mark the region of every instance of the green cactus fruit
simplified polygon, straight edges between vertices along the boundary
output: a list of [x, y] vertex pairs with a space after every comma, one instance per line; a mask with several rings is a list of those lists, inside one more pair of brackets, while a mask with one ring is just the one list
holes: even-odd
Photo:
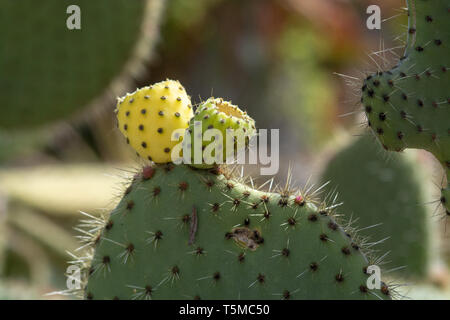
[[389, 268], [399, 268], [398, 275], [419, 278], [427, 275], [433, 251], [431, 238], [432, 230], [432, 207], [426, 204], [431, 196], [429, 184], [423, 182], [423, 173], [421, 164], [409, 154], [403, 156], [396, 154], [390, 156], [389, 161], [380, 151], [380, 147], [372, 142], [372, 137], [364, 136], [349, 144], [331, 159], [322, 175], [322, 181], [331, 181], [326, 187], [330, 190], [336, 188], [344, 202], [340, 210], [351, 215], [363, 229], [360, 234], [372, 241], [386, 239], [375, 248], [383, 252], [388, 252]]
[[[0, 69], [3, 75], [0, 79], [0, 92], [2, 99], [2, 108], [0, 108], [0, 128], [31, 128], [75, 115], [90, 104], [99, 104], [97, 98], [111, 97], [111, 89], [117, 94], [130, 85], [133, 76], [137, 76], [142, 70], [142, 63], [148, 58], [157, 35], [158, 17], [162, 7], [162, 0], [138, 0], [134, 1], [122, 0], [80, 0], [76, 1], [60, 0], [37, 1], [31, 0], [13, 1], [9, 0], [0, 0], [0, 37], [4, 45], [0, 46]], [[66, 21], [73, 22], [72, 18], [76, 11], [70, 11], [74, 4], [80, 8], [80, 29], [68, 29]]]
[[86, 260], [85, 271], [89, 276], [84, 290], [87, 299], [324, 299], [390, 299], [392, 292], [383, 282], [380, 289], [369, 290], [367, 268], [369, 263], [355, 239], [336, 223], [332, 215], [332, 208], [317, 204], [307, 195], [285, 191], [280, 194], [252, 189], [218, 170], [198, 170], [186, 165], [166, 164], [146, 167], [134, 177], [123, 198], [104, 223], [103, 231], [95, 234], [100, 225], [94, 221], [91, 242], [96, 247], [91, 260]]
[[[211, 168], [221, 163], [225, 163], [227, 159], [234, 158], [234, 155], [247, 147], [250, 139], [256, 134], [256, 129], [254, 120], [236, 106], [220, 98], [210, 98], [198, 107], [193, 118], [191, 118], [188, 130], [191, 139], [185, 139], [186, 143], [191, 142], [191, 166], [198, 168]], [[216, 137], [215, 132], [209, 129], [215, 129], [220, 131], [220, 136]], [[222, 152], [217, 154], [213, 147], [217, 146]], [[234, 134], [234, 138], [229, 134], [230, 133]], [[231, 150], [228, 146], [234, 146]]]
[[362, 87], [362, 103], [368, 119], [368, 124], [386, 150], [401, 151], [406, 148], [417, 148], [429, 151], [436, 157], [446, 170], [447, 180], [447, 186], [442, 189], [442, 202], [448, 215], [450, 215], [450, 199], [448, 195], [450, 188], [450, 98], [449, 94], [450, 82], [450, 6], [448, 0], [407, 0], [409, 16], [408, 40], [405, 52], [399, 63], [392, 70], [385, 72], [379, 72], [366, 78]]

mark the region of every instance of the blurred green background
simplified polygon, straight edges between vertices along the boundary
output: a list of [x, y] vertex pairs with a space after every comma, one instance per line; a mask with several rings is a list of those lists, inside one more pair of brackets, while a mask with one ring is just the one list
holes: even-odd
[[[365, 73], [392, 65], [401, 54], [407, 20], [401, 9], [406, 4], [401, 0], [99, 0], [60, 1], [0, 0], [0, 95], [2, 99], [0, 106], [0, 299], [66, 299], [71, 297], [45, 294], [66, 289], [65, 269], [71, 257], [67, 252], [80, 254], [76, 227], [83, 218], [79, 210], [94, 215], [106, 214], [116, 203], [133, 168], [143, 163], [126, 145], [115, 126], [114, 112], [115, 98], [135, 89], [167, 78], [180, 80], [196, 104], [213, 95], [232, 101], [250, 114], [260, 128], [280, 128], [280, 170], [274, 180], [282, 183], [291, 164], [294, 180], [299, 186], [321, 180], [321, 174], [339, 151], [352, 144], [359, 135], [367, 135], [359, 109], [358, 85]], [[408, 288], [404, 293], [419, 297], [445, 297], [450, 280], [446, 269], [449, 260], [448, 234], [434, 202], [437, 186], [429, 186], [418, 201], [434, 228], [432, 250], [419, 276], [408, 273], [407, 267], [394, 271], [393, 279], [407, 279]], [[438, 186], [441, 182], [438, 167], [427, 154], [415, 152], [410, 157], [416, 170], [432, 173]], [[382, 30], [368, 30], [366, 8], [377, 3], [382, 9]], [[81, 30], [68, 30], [66, 7], [76, 3], [81, 9]], [[402, 224], [387, 215], [381, 215], [379, 223], [392, 224], [388, 230], [402, 230]], [[389, 167], [398, 160], [386, 154], [381, 159], [381, 166]], [[365, 219], [362, 212], [350, 212], [354, 218], [361, 214], [361, 222], [376, 224], [378, 219]], [[386, 240], [381, 250], [389, 251], [395, 244]], [[358, 197], [359, 188], [343, 195]], [[393, 257], [388, 269], [398, 268]], [[352, 166], [344, 172], [352, 180]], [[395, 177], [384, 181], [395, 183]]]

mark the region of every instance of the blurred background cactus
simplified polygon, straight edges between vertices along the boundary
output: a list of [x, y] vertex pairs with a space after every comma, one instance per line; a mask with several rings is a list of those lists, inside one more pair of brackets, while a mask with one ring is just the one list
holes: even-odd
[[[192, 97], [193, 106], [213, 95], [226, 97], [250, 113], [260, 128], [280, 128], [280, 170], [274, 180], [283, 181], [291, 163], [293, 178], [298, 185], [331, 180], [328, 191], [337, 189], [347, 219], [351, 218], [359, 228], [381, 225], [360, 231], [381, 255], [390, 252], [385, 259], [393, 279], [406, 278], [412, 289], [401, 293], [415, 297], [443, 297], [449, 282], [447, 266], [450, 261], [449, 235], [436, 212], [436, 196], [440, 195], [441, 176], [438, 164], [425, 153], [412, 153], [404, 157], [383, 154], [368, 137], [358, 139], [351, 136], [367, 134], [362, 128], [355, 128], [355, 123], [364, 123], [361, 114], [353, 112], [359, 101], [360, 80], [380, 66], [392, 66], [402, 53], [407, 21], [403, 0], [344, 1], [332, 0], [168, 0], [30, 1], [0, 0], [0, 37], [6, 45], [0, 46], [0, 93], [2, 100], [0, 111], [0, 298], [55, 298], [44, 293], [65, 290], [66, 250], [77, 254], [76, 228], [82, 211], [98, 216], [114, 207], [123, 191], [123, 176], [129, 176], [142, 161], [127, 146], [116, 127], [113, 111], [116, 97], [167, 78], [180, 80], [189, 92], [200, 94]], [[381, 31], [366, 29], [366, 7], [373, 4], [381, 6], [383, 22]], [[81, 30], [68, 30], [66, 7], [73, 3], [81, 8]], [[428, 184], [419, 178], [425, 174], [435, 179]], [[407, 194], [395, 186], [408, 186]], [[350, 74], [341, 78], [335, 74]], [[356, 92], [346, 82], [356, 87]]]
[[[121, 77], [116, 84], [123, 87], [127, 80], [138, 71], [130, 66], [137, 63], [131, 59], [145, 59], [151, 49], [151, 42], [156, 35], [156, 30], [143, 30], [143, 22], [146, 18], [146, 12], [158, 10], [157, 1], [77, 1], [76, 3], [82, 10], [82, 29], [69, 31], [61, 16], [73, 2], [69, 1], [49, 0], [44, 2], [28, 1], [10, 1], [6, 0], [1, 2], [0, 25], [2, 40], [9, 45], [2, 46], [0, 53], [0, 67], [4, 75], [1, 80], [3, 103], [9, 108], [2, 108], [0, 124], [2, 128], [28, 128], [70, 117], [76, 113], [80, 114], [87, 106], [114, 84], [114, 78]], [[141, 39], [145, 35], [145, 52], [139, 52], [136, 46]]]
[[[339, 198], [345, 200], [338, 212], [345, 213], [349, 219], [354, 219], [361, 230], [361, 235], [367, 238], [368, 242], [381, 242], [373, 248], [381, 254], [388, 254], [386, 258], [386, 269], [396, 271], [398, 276], [422, 278], [427, 277], [432, 260], [436, 258], [436, 248], [432, 241], [432, 236], [436, 235], [433, 217], [432, 207], [425, 203], [432, 198], [431, 185], [426, 182], [425, 175], [426, 170], [417, 153], [409, 153], [404, 156], [395, 154], [387, 157], [380, 146], [374, 143], [373, 138], [367, 135], [356, 139], [347, 139], [347, 144], [330, 159], [322, 175], [322, 183], [330, 182], [326, 187], [330, 192], [335, 189], [339, 194]], [[349, 172], [353, 172], [350, 179]]]
[[[108, 157], [113, 161], [121, 156], [114, 145], [115, 135], [111, 134], [113, 102], [116, 96], [132, 88], [134, 80], [148, 74], [146, 66], [151, 60], [156, 42], [159, 36], [159, 24], [164, 2], [159, 0], [66, 1], [50, 0], [41, 2], [0, 0], [0, 36], [5, 45], [0, 48], [0, 91], [4, 103], [0, 110], [0, 188], [2, 193], [0, 211], [1, 224], [0, 257], [0, 295], [6, 298], [40, 298], [53, 287], [64, 287], [67, 252], [78, 248], [73, 229], [79, 219], [79, 211], [106, 208], [108, 203], [114, 203], [114, 183], [105, 176], [112, 171], [98, 161]], [[81, 30], [70, 30], [66, 27], [67, 7], [73, 4], [80, 6]], [[18, 287], [29, 285], [36, 287], [31, 296], [20, 296]]]

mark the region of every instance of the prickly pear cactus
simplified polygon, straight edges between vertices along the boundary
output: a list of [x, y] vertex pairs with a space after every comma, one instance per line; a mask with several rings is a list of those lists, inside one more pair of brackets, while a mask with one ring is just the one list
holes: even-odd
[[[241, 151], [248, 145], [249, 139], [256, 134], [255, 121], [238, 107], [220, 98], [210, 98], [199, 106], [189, 124], [189, 132], [191, 136], [191, 165], [198, 168], [212, 168], [218, 163], [225, 163], [226, 159], [234, 155], [235, 151]], [[221, 136], [221, 139], [216, 141], [214, 135], [208, 138], [206, 133], [208, 129], [217, 129]], [[196, 161], [195, 156], [196, 146], [198, 146], [198, 154], [203, 154], [207, 159], [200, 159]], [[224, 148], [222, 154], [215, 154], [214, 145]], [[227, 143], [227, 133], [229, 129], [234, 135], [229, 137], [231, 143]], [[202, 131], [197, 133], [198, 128]], [[228, 148], [229, 144], [233, 148]], [[212, 148], [210, 151], [206, 148]], [[240, 147], [239, 143], [243, 144]]]
[[424, 182], [423, 169], [419, 162], [411, 154], [403, 155], [395, 154], [387, 161], [379, 145], [373, 143], [372, 137], [363, 136], [342, 149], [331, 159], [322, 175], [322, 182], [329, 182], [326, 188], [331, 191], [335, 188], [339, 193], [340, 199], [344, 199], [343, 204], [337, 210], [351, 216], [345, 217], [356, 219], [359, 227], [364, 229], [359, 233], [373, 243], [384, 240], [373, 248], [384, 253], [389, 251], [387, 269], [397, 269], [397, 274], [403, 277], [414, 277], [418, 278], [427, 276], [434, 249], [432, 244], [433, 224], [431, 220], [433, 208], [426, 204], [431, 194], [430, 189], [430, 183]]
[[84, 296], [89, 299], [310, 299], [382, 299], [391, 297], [387, 286], [383, 284], [380, 290], [369, 290], [367, 286], [368, 275], [364, 272], [370, 263], [361, 252], [360, 245], [336, 223], [332, 216], [332, 210], [317, 204], [306, 194], [271, 193], [255, 190], [217, 171], [198, 170], [185, 165], [166, 164], [143, 168], [127, 189], [123, 198], [104, 223], [103, 230], [97, 235], [92, 234], [95, 252], [89, 267], [89, 276]]
[[119, 129], [126, 138], [128, 143], [137, 151], [140, 156], [156, 163], [164, 163], [171, 162], [172, 149], [183, 137], [183, 132], [179, 133], [179, 140], [171, 138], [176, 129], [186, 129], [193, 114], [191, 100], [184, 88], [178, 81], [170, 80], [166, 80], [137, 90], [118, 100], [116, 112], [117, 116]]
[[446, 171], [448, 185], [442, 189], [441, 202], [450, 216], [450, 102], [449, 98], [450, 78], [450, 3], [446, 0], [408, 0], [409, 23], [407, 44], [405, 52], [399, 63], [391, 70], [377, 73], [366, 78], [362, 87], [362, 101], [368, 120], [368, 124], [383, 145], [386, 150], [401, 151], [406, 148], [417, 148], [429, 151], [440, 161]]
[[[65, 118], [79, 112], [96, 98], [101, 97], [107, 88], [117, 91], [122, 90], [129, 83], [131, 75], [136, 76], [141, 69], [142, 62], [147, 59], [158, 31], [159, 14], [162, 8], [162, 0], [98, 0], [94, 1], [86, 0], [71, 1], [65, 0], [48, 0], [44, 1], [24, 0], [18, 1], [0, 0], [0, 37], [5, 45], [0, 46], [0, 67], [3, 75], [0, 79], [0, 91], [3, 106], [0, 110], [0, 128], [29, 128]], [[77, 5], [80, 9], [80, 30], [68, 30], [66, 22], [74, 12], [66, 13], [70, 5]]]
[[[200, 169], [184, 164], [175, 165], [167, 158], [166, 163], [145, 166], [134, 177], [116, 208], [103, 220], [95, 217], [82, 223], [86, 230], [81, 238], [93, 248], [93, 253], [77, 258], [74, 262], [82, 265], [87, 279], [83, 295], [88, 299], [337, 299], [383, 299], [391, 297], [392, 292], [386, 284], [373, 290], [368, 273], [369, 261], [363, 253], [363, 245], [351, 234], [353, 229], [343, 230], [334, 218], [334, 204], [327, 205], [315, 199], [315, 193], [290, 190], [287, 184], [279, 193], [258, 190], [246, 185], [243, 177], [233, 178], [228, 167], [215, 165], [212, 169], [205, 165]], [[171, 94], [170, 101], [160, 101], [160, 93], [173, 91], [169, 84], [158, 84], [156, 99], [151, 100], [152, 94], [150, 88], [143, 88], [119, 101], [118, 112], [119, 127], [136, 125], [146, 120], [142, 137], [149, 139], [148, 151], [159, 151], [155, 144], [162, 138], [154, 134], [160, 120], [151, 120], [161, 116], [158, 112], [162, 102], [171, 105], [167, 124], [172, 130], [179, 119], [171, 114], [181, 106], [182, 110], [187, 110], [185, 92], [177, 81], [177, 94]], [[210, 99], [200, 107], [193, 119], [198, 119], [202, 128], [216, 127], [221, 133], [228, 127], [252, 134], [256, 131], [253, 119], [236, 107], [220, 99]], [[150, 119], [143, 119], [139, 112], [145, 106]], [[136, 129], [128, 139], [136, 139]], [[129, 127], [121, 130], [126, 136], [129, 132]], [[136, 152], [142, 152], [141, 146], [137, 145]]]

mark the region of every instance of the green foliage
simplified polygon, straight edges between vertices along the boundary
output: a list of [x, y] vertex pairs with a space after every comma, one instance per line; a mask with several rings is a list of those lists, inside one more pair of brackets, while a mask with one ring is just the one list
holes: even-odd
[[[242, 152], [248, 145], [249, 139], [256, 135], [255, 121], [238, 107], [220, 98], [216, 99], [210, 98], [201, 104], [190, 121], [188, 130], [191, 136], [191, 166], [198, 168], [211, 168], [221, 163], [230, 158], [234, 159], [236, 153]], [[202, 154], [203, 158], [201, 163], [196, 163], [196, 151], [198, 156]], [[216, 153], [216, 147], [223, 154]], [[214, 133], [213, 130], [219, 130]]]
[[306, 195], [290, 196], [286, 189], [280, 194], [255, 190], [220, 173], [194, 169], [184, 165], [176, 166], [170, 165], [146, 167], [134, 179], [121, 201], [108, 218], [101, 233], [92, 232], [95, 254], [86, 267], [89, 277], [84, 296], [89, 299], [270, 299], [366, 299], [389, 298], [389, 288], [384, 284], [381, 290], [369, 290], [366, 286], [367, 275], [364, 270], [369, 263], [358, 244], [333, 219], [332, 212], [323, 205], [318, 206]]
[[329, 45], [323, 37], [306, 26], [292, 24], [286, 28], [277, 43], [277, 52], [279, 59], [274, 69], [273, 78], [269, 89], [271, 93], [268, 98], [270, 107], [283, 112], [288, 122], [292, 124], [296, 131], [301, 142], [312, 151], [329, 139], [334, 126], [335, 108], [334, 103], [336, 92], [329, 78], [329, 72], [325, 68], [325, 63], [330, 50]]
[[363, 228], [374, 226], [361, 231], [361, 235], [373, 242], [386, 239], [374, 248], [384, 253], [389, 252], [388, 258], [390, 268], [405, 267], [399, 270], [399, 275], [408, 276], [423, 277], [427, 275], [433, 249], [431, 243], [431, 206], [426, 204], [430, 191], [427, 183], [423, 183], [422, 166], [411, 157], [396, 154], [390, 155], [388, 159], [379, 146], [373, 142], [371, 137], [365, 136], [358, 139], [336, 154], [329, 162], [322, 176], [322, 181], [330, 181], [329, 190], [336, 188], [344, 202], [340, 210], [356, 219], [359, 226]]
[[450, 85], [450, 32], [449, 5], [447, 0], [428, 1], [424, 0], [408, 0], [409, 18], [408, 40], [405, 53], [399, 63], [391, 71], [377, 73], [366, 78], [362, 90], [362, 101], [368, 120], [368, 124], [374, 132], [386, 150], [400, 151], [406, 148], [419, 148], [431, 152], [440, 162], [446, 171], [448, 184], [442, 191], [441, 202], [450, 216], [450, 199], [448, 195], [450, 191], [450, 129], [449, 125], [450, 113], [448, 92]]

